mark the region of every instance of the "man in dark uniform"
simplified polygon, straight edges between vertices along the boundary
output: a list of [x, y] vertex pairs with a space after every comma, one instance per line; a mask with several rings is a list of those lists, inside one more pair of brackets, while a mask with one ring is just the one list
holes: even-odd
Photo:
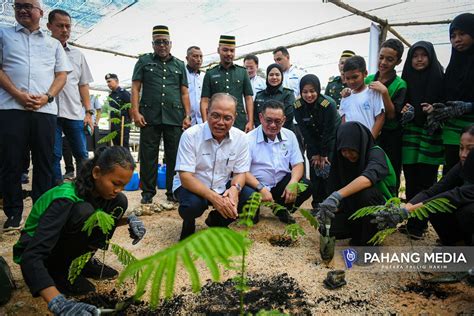
[[[200, 105], [203, 122], [207, 120], [207, 110], [209, 101], [213, 94], [221, 92], [230, 94], [237, 99], [237, 115], [234, 126], [246, 132], [251, 131], [254, 127], [254, 123], [253, 92], [250, 80], [247, 73], [246, 68], [233, 63], [235, 55], [235, 36], [221, 35], [218, 48], [217, 50], [220, 56], [220, 63], [206, 72], [204, 79], [201, 96], [201, 105]], [[243, 102], [243, 97], [245, 97], [245, 109]]]
[[[109, 73], [105, 77], [108, 86], [111, 91], [109, 95], [108, 101], [110, 106], [117, 111], [111, 110], [110, 114], [110, 118], [117, 118], [121, 121], [121, 118], [124, 117], [124, 124], [131, 124], [131, 118], [129, 114], [130, 105], [125, 107], [126, 104], [130, 104], [130, 93], [124, 89], [119, 86], [119, 82], [118, 78], [116, 74]], [[117, 146], [121, 145], [128, 149], [129, 149], [129, 141], [130, 127], [124, 127], [123, 140], [121, 138], [121, 123], [117, 123], [111, 122], [110, 126], [111, 132], [115, 131], [117, 132], [117, 136], [113, 138], [113, 144]]]
[[346, 86], [345, 81], [343, 77], [343, 67], [346, 60], [351, 57], [356, 55], [353, 51], [349, 50], [344, 50], [340, 58], [338, 66], [339, 68], [340, 76], [334, 76], [330, 77], [325, 91], [325, 95], [330, 96], [336, 103], [338, 109], [342, 98], [341, 96], [341, 92]]
[[[160, 141], [163, 134], [166, 163], [166, 193], [168, 201], [175, 201], [172, 191], [172, 181], [174, 173], [177, 151], [182, 130], [191, 126], [191, 112], [186, 71], [184, 62], [171, 55], [170, 51], [172, 46], [168, 27], [160, 25], [153, 28], [153, 45], [154, 53], [149, 53], [141, 56], [135, 66], [132, 78], [132, 116], [136, 126], [141, 127], [140, 140], [140, 175], [142, 186], [142, 204], [150, 204], [156, 192], [157, 167]], [[143, 89], [140, 101], [140, 91]]]

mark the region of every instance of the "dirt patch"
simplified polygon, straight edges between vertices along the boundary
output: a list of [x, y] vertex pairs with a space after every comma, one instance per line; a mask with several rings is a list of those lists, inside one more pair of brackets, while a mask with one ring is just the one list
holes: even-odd
[[421, 295], [427, 298], [433, 298], [444, 299], [448, 298], [448, 296], [457, 294], [457, 292], [453, 292], [449, 291], [449, 292], [443, 289], [437, 284], [422, 282], [420, 283], [414, 282], [407, 284], [401, 288], [402, 291], [407, 292], [416, 293]]
[[292, 247], [297, 245], [297, 241], [292, 240], [289, 236], [283, 235], [273, 235], [268, 239], [271, 245], [277, 247]]
[[354, 298], [351, 296], [342, 298], [335, 295], [328, 295], [315, 300], [316, 304], [326, 304], [331, 306], [335, 310], [339, 310], [352, 307], [360, 311], [364, 309], [368, 312], [373, 305], [366, 299], [362, 299]]

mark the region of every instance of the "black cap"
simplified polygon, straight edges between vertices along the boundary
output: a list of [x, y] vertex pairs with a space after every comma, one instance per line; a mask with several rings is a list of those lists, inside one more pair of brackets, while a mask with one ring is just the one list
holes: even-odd
[[112, 73], [109, 73], [105, 75], [105, 80], [112, 79], [114, 79], [118, 80], [118, 76], [117, 75]]

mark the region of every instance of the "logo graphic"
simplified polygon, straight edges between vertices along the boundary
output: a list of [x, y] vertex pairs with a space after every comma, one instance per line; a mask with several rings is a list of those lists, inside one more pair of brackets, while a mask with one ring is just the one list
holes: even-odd
[[354, 249], [350, 248], [348, 248], [342, 251], [343, 257], [345, 264], [348, 269], [352, 268], [353, 264], [357, 259], [357, 253]]

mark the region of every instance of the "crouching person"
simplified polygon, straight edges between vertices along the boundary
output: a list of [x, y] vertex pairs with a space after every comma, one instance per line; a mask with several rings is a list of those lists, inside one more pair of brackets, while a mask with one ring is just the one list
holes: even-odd
[[212, 96], [207, 111], [208, 121], [195, 125], [184, 132], [181, 137], [178, 149], [175, 171], [177, 171], [173, 184], [173, 192], [178, 199], [180, 205], [178, 210], [183, 222], [180, 240], [184, 239], [195, 232], [195, 219], [201, 216], [210, 204], [215, 208], [209, 214], [205, 222], [210, 227], [218, 226], [225, 227], [236, 219], [243, 206], [253, 191], [250, 187], [245, 187], [245, 173], [249, 171], [250, 161], [246, 134], [233, 126], [236, 118], [237, 100], [232, 96], [225, 93], [217, 93]]
[[[311, 184], [308, 180], [303, 178], [304, 170], [304, 161], [298, 143], [296, 136], [291, 130], [282, 127], [286, 120], [285, 111], [283, 103], [275, 100], [268, 100], [262, 107], [259, 118], [261, 124], [247, 135], [249, 143], [249, 148], [251, 161], [250, 168], [250, 172], [246, 174], [246, 184], [262, 194], [262, 201], [273, 201], [287, 208], [277, 213], [280, 220], [285, 223], [296, 223], [290, 213], [294, 206], [298, 207], [311, 196]], [[301, 181], [309, 186], [304, 192], [297, 192], [297, 188], [291, 186]], [[258, 213], [255, 219], [258, 220]]]
[[[33, 296], [41, 296], [48, 304], [48, 309], [56, 315], [95, 315], [98, 311], [94, 306], [66, 299], [61, 293], [68, 295], [82, 295], [96, 290], [94, 286], [86, 277], [97, 278], [101, 276], [102, 263], [94, 258], [90, 260], [72, 285], [67, 279], [69, 266], [74, 259], [88, 252], [107, 247], [106, 240], [112, 238], [116, 227], [128, 221], [130, 234], [136, 244], [144, 235], [145, 229], [142, 222], [135, 216], [129, 216], [127, 220], [122, 217], [128, 205], [126, 196], [121, 192], [132, 176], [135, 164], [129, 151], [122, 147], [105, 147], [98, 150], [93, 158], [87, 161], [74, 182], [65, 183], [46, 192], [34, 204], [18, 242], [13, 246], [14, 261], [20, 265], [23, 276]], [[114, 216], [114, 227], [108, 235], [104, 235], [98, 227], [94, 228], [90, 236], [82, 230], [85, 221], [98, 209]], [[117, 271], [105, 265], [101, 278], [111, 278], [117, 275]]]

